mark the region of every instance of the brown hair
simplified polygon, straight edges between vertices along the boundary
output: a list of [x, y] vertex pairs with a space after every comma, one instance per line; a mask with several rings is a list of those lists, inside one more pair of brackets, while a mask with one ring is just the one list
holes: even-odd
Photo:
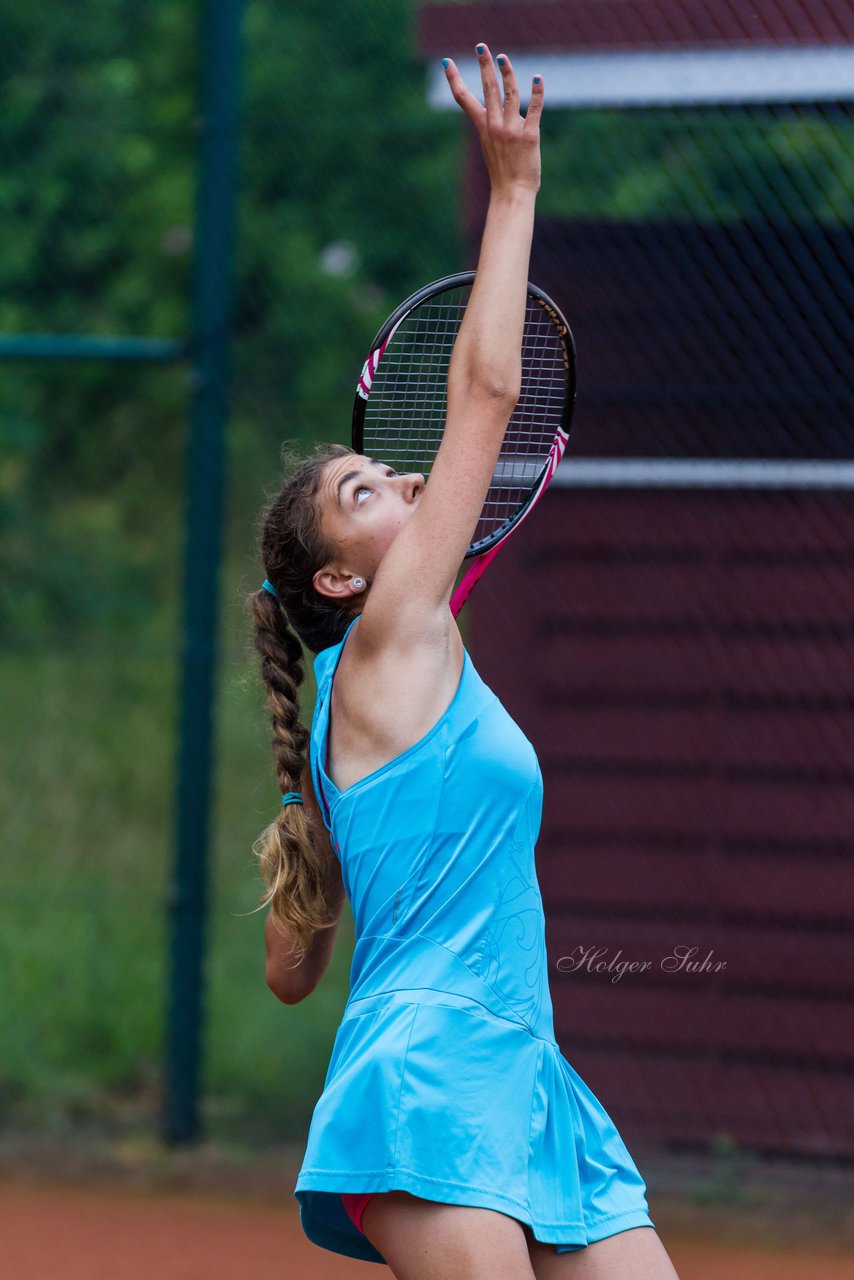
[[[287, 476], [279, 492], [263, 512], [259, 523], [260, 553], [267, 578], [277, 592], [276, 598], [262, 587], [251, 595], [255, 648], [261, 657], [260, 672], [265, 684], [273, 732], [272, 742], [276, 773], [282, 794], [300, 790], [310, 735], [300, 720], [298, 690], [304, 679], [303, 645], [314, 653], [339, 642], [362, 601], [352, 602], [349, 609], [316, 591], [312, 575], [336, 555], [337, 548], [321, 529], [321, 511], [315, 499], [324, 467], [333, 460], [356, 452], [345, 445], [319, 445], [304, 459], [285, 445], [281, 454]], [[331, 927], [321, 859], [312, 841], [310, 820], [302, 804], [282, 805], [275, 819], [252, 845], [267, 889], [258, 906], [271, 905], [270, 916], [277, 927], [293, 941], [297, 967], [317, 930]]]

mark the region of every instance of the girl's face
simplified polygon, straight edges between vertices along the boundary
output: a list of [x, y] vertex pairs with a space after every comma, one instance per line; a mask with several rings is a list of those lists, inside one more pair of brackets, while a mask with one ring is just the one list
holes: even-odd
[[352, 578], [360, 577], [370, 584], [384, 555], [400, 530], [410, 519], [424, 491], [425, 481], [420, 473], [399, 474], [389, 465], [362, 455], [348, 455], [331, 461], [324, 469], [317, 497], [320, 507], [322, 529], [338, 546], [338, 555], [314, 575], [315, 589], [323, 595], [344, 600], [355, 596], [364, 598], [367, 588], [355, 589], [352, 585]]

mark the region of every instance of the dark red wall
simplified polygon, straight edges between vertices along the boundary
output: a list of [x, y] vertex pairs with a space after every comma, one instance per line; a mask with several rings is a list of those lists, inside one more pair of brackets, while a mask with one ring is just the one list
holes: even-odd
[[[544, 777], [544, 810], [537, 862], [546, 913], [551, 986], [560, 1048], [632, 1139], [704, 1144], [723, 1132], [759, 1150], [826, 1156], [854, 1155], [854, 1039], [851, 1034], [854, 804], [854, 495], [691, 491], [584, 491], [551, 488], [472, 595], [470, 648], [479, 671], [537, 748]], [[605, 959], [651, 960], [654, 968], [611, 982], [611, 975], [560, 972], [556, 963], [579, 947], [605, 948]], [[681, 944], [727, 964], [721, 973], [664, 973], [659, 962]]]
[[651, 48], [780, 46], [848, 43], [854, 40], [854, 8], [849, 0], [733, 0], [729, 3], [702, 0], [606, 0], [559, 0], [517, 3], [495, 2], [422, 4], [417, 18], [417, 43], [420, 52], [433, 58], [470, 49], [480, 40], [487, 40], [494, 53], [503, 48], [510, 54], [536, 49], [559, 52], [604, 49], [638, 50]]
[[[704, 1146], [723, 1133], [756, 1150], [836, 1159], [854, 1156], [851, 933], [854, 926], [854, 493], [583, 489], [553, 487], [474, 589], [468, 643], [479, 671], [531, 739], [539, 755], [546, 790], [537, 864], [546, 912], [551, 986], [560, 1048], [617, 1121], [627, 1141]], [[564, 468], [577, 457], [848, 458], [852, 457], [854, 260], [847, 230], [771, 218], [740, 224], [574, 222], [537, 218], [530, 274], [568, 314], [578, 349], [578, 398]], [[854, 8], [848, 0], [709, 5], [708, 0], [566, 0], [562, 3], [426, 4], [419, 13], [418, 49], [430, 58], [464, 52], [482, 38], [509, 52], [850, 43], [854, 38]], [[478, 144], [470, 133], [464, 173], [468, 266], [475, 266], [488, 193]], [[650, 961], [645, 973], [561, 972], [557, 962], [580, 948], [602, 949], [601, 960]], [[720, 972], [665, 972], [660, 963], [680, 945], [726, 965]]]

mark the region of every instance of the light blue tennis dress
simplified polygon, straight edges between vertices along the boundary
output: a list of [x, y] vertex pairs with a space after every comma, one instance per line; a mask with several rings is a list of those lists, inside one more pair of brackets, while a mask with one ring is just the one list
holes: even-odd
[[310, 760], [315, 792], [342, 871], [356, 926], [349, 996], [335, 1039], [322, 1093], [313, 1112], [304, 1158], [294, 1191], [306, 1237], [332, 1252], [379, 1263], [386, 1261], [347, 1215], [340, 1194], [400, 1189], [433, 1201], [490, 1208], [529, 1224], [536, 1238], [567, 1252], [631, 1227], [651, 1226], [644, 1181], [609, 1115], [562, 1054], [555, 1040], [545, 944], [545, 921], [533, 854], [541, 823], [543, 780], [533, 746], [476, 671], [466, 650], [458, 692], [433, 728], [409, 749], [341, 792], [326, 773], [331, 681], [355, 618], [340, 642], [316, 654], [317, 697], [311, 733]]

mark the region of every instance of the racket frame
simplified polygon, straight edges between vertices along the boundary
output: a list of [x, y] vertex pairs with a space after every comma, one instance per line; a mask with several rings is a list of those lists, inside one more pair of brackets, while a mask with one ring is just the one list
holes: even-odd
[[[548, 456], [533, 483], [528, 497], [511, 516], [485, 537], [471, 543], [462, 559], [480, 558], [463, 577], [452, 597], [450, 606], [455, 618], [476, 582], [509, 536], [539, 501], [558, 467], [567, 443], [577, 393], [576, 350], [573, 336], [568, 322], [558, 306], [544, 290], [528, 280], [526, 292], [549, 316], [563, 342], [567, 382], [560, 423]], [[476, 277], [476, 271], [468, 270], [446, 276], [424, 285], [408, 297], [389, 315], [375, 335], [358, 381], [352, 416], [352, 447], [359, 453], [364, 453], [364, 428], [365, 412], [374, 376], [384, 353], [398, 327], [411, 312], [429, 298], [450, 290], [471, 285]]]

